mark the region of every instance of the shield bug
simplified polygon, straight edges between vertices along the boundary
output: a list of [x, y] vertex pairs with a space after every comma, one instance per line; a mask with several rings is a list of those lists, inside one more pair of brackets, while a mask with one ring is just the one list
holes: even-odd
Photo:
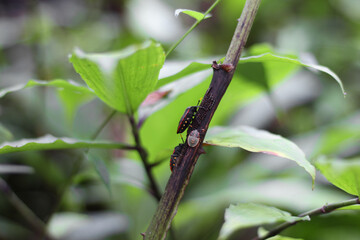
[[172, 156], [171, 154], [170, 165], [170, 169], [172, 173], [174, 171], [172, 170], [176, 167], [176, 163], [177, 159], [180, 155], [184, 144], [178, 144], [180, 145], [176, 146], [174, 150]]
[[190, 147], [196, 147], [198, 144], [200, 140], [200, 132], [199, 134], [198, 130], [194, 130], [192, 131], [191, 131], [187, 139], [187, 142]]
[[178, 135], [180, 133], [182, 133], [189, 127], [193, 120], [196, 113], [200, 107], [201, 106], [198, 106], [201, 100], [202, 99], [200, 99], [197, 104], [197, 106], [193, 106], [186, 108], [185, 112], [184, 113], [179, 122], [178, 128], [177, 131]]

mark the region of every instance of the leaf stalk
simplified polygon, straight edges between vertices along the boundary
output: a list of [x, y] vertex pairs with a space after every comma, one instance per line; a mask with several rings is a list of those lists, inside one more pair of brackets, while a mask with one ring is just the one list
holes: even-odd
[[206, 17], [215, 7], [221, 0], [216, 0], [209, 8], [204, 14], [204, 16], [203, 18], [196, 21], [187, 31], [180, 39], [171, 46], [167, 52], [165, 57], [167, 58], [170, 53], [186, 38], [188, 34], [200, 24]]
[[[328, 204], [325, 205], [319, 208], [305, 212], [297, 216], [300, 217], [308, 216], [310, 217], [319, 215], [323, 215], [331, 212], [337, 209], [348, 206], [360, 204], [360, 202], [359, 198], [356, 198], [352, 199], [336, 203]], [[264, 240], [279, 234], [279, 233], [288, 228], [296, 224], [302, 220], [297, 220], [299, 221], [287, 222], [281, 224], [277, 227], [268, 232], [267, 234], [261, 237], [256, 237], [252, 239], [254, 240]]]

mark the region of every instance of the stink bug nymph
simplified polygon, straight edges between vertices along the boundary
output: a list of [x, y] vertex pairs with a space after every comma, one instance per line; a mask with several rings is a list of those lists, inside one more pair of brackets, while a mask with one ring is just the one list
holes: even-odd
[[200, 99], [197, 104], [197, 106], [193, 106], [186, 108], [186, 109], [184, 113], [179, 122], [179, 123], [177, 131], [178, 135], [180, 133], [183, 133], [189, 126], [192, 122], [197, 111], [200, 107], [201, 106], [198, 106], [201, 100], [202, 99]]
[[194, 131], [191, 131], [187, 139], [187, 142], [190, 147], [196, 147], [198, 144], [200, 140], [200, 135], [198, 131], [196, 130], [192, 130]]
[[184, 144], [178, 144], [180, 145], [176, 146], [174, 150], [172, 156], [171, 154], [170, 165], [170, 169], [172, 173], [174, 171], [172, 170], [176, 167], [176, 163], [177, 159], [180, 155]]

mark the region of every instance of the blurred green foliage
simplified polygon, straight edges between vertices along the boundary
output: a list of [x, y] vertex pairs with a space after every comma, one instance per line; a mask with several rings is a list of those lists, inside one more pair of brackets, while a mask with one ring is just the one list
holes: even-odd
[[[283, 135], [297, 143], [311, 161], [322, 155], [343, 160], [359, 157], [360, 121], [359, 105], [360, 85], [358, 78], [360, 71], [360, 31], [359, 4], [354, 0], [300, 0], [278, 1], [263, 0], [248, 40], [245, 55], [256, 55], [255, 49], [271, 45], [275, 54], [298, 56], [305, 62], [327, 66], [343, 80], [347, 93], [345, 99], [335, 81], [329, 81], [327, 75], [313, 73], [297, 66], [270, 62], [266, 65], [248, 64], [239, 65], [233, 81], [214, 117], [213, 125], [249, 125]], [[195, 21], [187, 15], [174, 16], [175, 10], [181, 8], [204, 12], [211, 5], [212, 1], [134, 0], [121, 1], [111, 0], [52, 1], [48, 0], [34, 1], [6, 0], [0, 2], [0, 28], [4, 34], [0, 38], [0, 89], [26, 84], [31, 78], [46, 81], [57, 79], [71, 79], [80, 85], [85, 84], [69, 62], [68, 56], [76, 46], [87, 52], [113, 52], [148, 39], [160, 42], [166, 51]], [[139, 233], [144, 232], [158, 204], [147, 191], [147, 179], [137, 154], [118, 150], [110, 151], [96, 151], [96, 156], [102, 156], [100, 164], [85, 160], [70, 188], [64, 189], [67, 179], [71, 176], [76, 160], [83, 154], [82, 150], [51, 150], [0, 155], [0, 164], [27, 165], [34, 170], [32, 174], [0, 172], [1, 176], [29, 208], [41, 219], [50, 225], [51, 232], [66, 239], [77, 231], [67, 232], [71, 221], [80, 233], [88, 239], [140, 239]], [[224, 220], [224, 211], [231, 204], [250, 202], [272, 205], [295, 215], [328, 203], [346, 200], [352, 196], [331, 185], [319, 172], [314, 192], [306, 173], [285, 160], [255, 153], [251, 154], [242, 150], [217, 147], [206, 147], [207, 154], [201, 156], [174, 221], [174, 231], [179, 239], [217, 239]], [[0, 142], [40, 137], [46, 134], [89, 139], [112, 110], [90, 94], [82, 96], [62, 92], [66, 87], [56, 90], [43, 86], [10, 93], [0, 99]], [[184, 83], [189, 85], [189, 91], [171, 92], [167, 96], [168, 102], [144, 121], [140, 134], [152, 162], [166, 160], [152, 171], [163, 190], [170, 173], [168, 162], [173, 147], [182, 140], [175, 133], [179, 119], [185, 108], [195, 104], [207, 89], [210, 80], [208, 72], [203, 75], [191, 75]], [[211, 17], [199, 25], [166, 60], [165, 66], [178, 66], [174, 71], [169, 67], [159, 74], [161, 79], [179, 71], [192, 61], [210, 63], [224, 57], [245, 1], [223, 0], [214, 10]], [[287, 230], [282, 235], [309, 240], [326, 239], [358, 239], [360, 218], [356, 210], [347, 210], [312, 219]], [[14, 208], [4, 197], [0, 195], [0, 239], [37, 239], [35, 235]], [[133, 142], [126, 117], [118, 113], [101, 133], [100, 139], [124, 142]], [[248, 239], [257, 232], [252, 229], [234, 233], [233, 239]], [[86, 103], [74, 106], [65, 100], [71, 98]], [[94, 168], [98, 171], [109, 171], [109, 175], [101, 179]], [[109, 176], [111, 196], [101, 181], [107, 181]]]

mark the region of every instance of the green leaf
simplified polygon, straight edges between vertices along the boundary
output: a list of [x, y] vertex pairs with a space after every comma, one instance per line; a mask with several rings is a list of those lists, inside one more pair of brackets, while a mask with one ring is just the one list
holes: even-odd
[[206, 136], [205, 143], [215, 145], [227, 147], [239, 147], [252, 152], [260, 152], [269, 154], [292, 160], [305, 169], [311, 176], [314, 184], [315, 176], [315, 168], [306, 158], [304, 153], [292, 142], [278, 135], [273, 134], [263, 130], [259, 130], [248, 126], [241, 126], [239, 127], [217, 127], [211, 128]]
[[[179, 207], [176, 217], [178, 226], [186, 225], [191, 221], [191, 227], [196, 228], [203, 224], [212, 225], [217, 221], [212, 218], [208, 218], [209, 214], [212, 215], [217, 214], [234, 201], [251, 202], [261, 203], [269, 206], [273, 206], [293, 212], [305, 212], [310, 209], [314, 209], [324, 205], [324, 198], [328, 202], [340, 202], [348, 198], [348, 194], [342, 191], [335, 191], [323, 185], [318, 185], [314, 192], [309, 186], [309, 182], [305, 179], [294, 174], [282, 175], [275, 177], [272, 173], [273, 169], [269, 169], [265, 166], [261, 166], [255, 161], [248, 161], [242, 162], [236, 166], [230, 166], [226, 168], [227, 170], [225, 174], [217, 173], [212, 173], [209, 177], [209, 168], [203, 169], [205, 161], [201, 161], [199, 171], [203, 180], [197, 184], [197, 193]], [[263, 177], [258, 175], [258, 171], [263, 172]], [[223, 159], [223, 165], [227, 164], [225, 159]], [[302, 196], [306, 196], [306, 201]], [[211, 165], [216, 164], [212, 161]]]
[[281, 222], [290, 222], [310, 220], [309, 216], [301, 217], [291, 216], [291, 214], [287, 212], [280, 210], [276, 208], [254, 203], [242, 203], [235, 205], [230, 205], [230, 207], [226, 209], [225, 214], [225, 222], [222, 227], [220, 231], [219, 239], [226, 239], [231, 236], [231, 234], [238, 230], [261, 225], [267, 224], [271, 224]]
[[125, 185], [134, 187], [138, 189], [144, 190], [144, 192], [150, 191], [147, 183], [147, 179], [145, 171], [143, 165], [138, 161], [131, 159], [123, 158], [118, 160], [120, 161], [115, 161], [111, 162], [110, 174], [111, 181], [113, 185]]
[[[163, 86], [172, 82], [180, 79], [195, 73], [206, 70], [209, 70], [211, 69], [211, 64], [202, 63], [198, 62], [193, 62], [180, 71], [170, 76], [159, 79], [159, 80], [156, 87], [157, 89]], [[209, 72], [208, 74], [210, 77], [211, 73], [210, 70]]]
[[83, 92], [76, 92], [68, 89], [63, 88], [63, 89], [57, 89], [58, 95], [63, 105], [65, 110], [65, 114], [68, 125], [71, 129], [73, 120], [74, 120], [75, 114], [80, 106], [81, 106], [85, 103], [90, 101], [94, 98], [95, 94], [90, 94]]
[[[304, 239], [295, 238], [287, 237], [278, 235], [270, 238], [267, 239], [270, 240], [302, 240]], [[265, 228], [260, 227], [258, 230], [258, 236], [260, 237], [264, 236], [269, 232], [264, 229]]]
[[67, 81], [59, 79], [55, 79], [57, 80], [48, 81], [34, 80], [30, 80], [26, 83], [22, 84], [20, 84], [6, 88], [0, 90], [0, 98], [5, 96], [6, 94], [11, 93], [28, 88], [36, 86], [48, 86], [66, 90], [83, 94], [86, 94], [93, 97], [94, 93], [90, 89], [84, 86], [82, 86], [72, 81]]
[[349, 206], [343, 207], [337, 210], [360, 210], [360, 205], [351, 205], [353, 206]]
[[57, 88], [60, 99], [64, 105], [66, 117], [69, 126], [71, 124], [75, 114], [78, 108], [83, 104], [93, 99], [95, 96], [94, 92], [87, 87], [78, 84], [78, 83], [71, 81], [67, 81], [59, 79], [50, 81], [30, 80], [24, 84], [20, 84], [7, 88], [0, 90], [0, 97], [2, 97], [9, 93], [10, 93], [36, 86], [44, 86], [53, 87]]
[[[172, 83], [167, 85], [156, 91], [147, 96], [151, 97], [152, 95], [157, 96], [157, 100], [152, 102], [145, 100], [141, 105], [138, 112], [139, 114], [139, 118], [140, 126], [144, 122], [147, 117], [158, 111], [172, 102], [176, 99], [177, 100], [179, 96], [185, 94], [183, 93], [189, 94], [189, 90], [199, 85], [204, 85], [205, 87], [204, 81], [208, 75], [205, 71], [204, 73], [200, 72], [191, 76]], [[196, 104], [195, 100], [192, 104]], [[169, 116], [166, 117], [169, 119]], [[177, 109], [172, 109], [175, 110]]]
[[[170, 71], [174, 69], [167, 61], [162, 70], [162, 74], [167, 73], [166, 77], [161, 78], [158, 82], [156, 88], [161, 92], [170, 90], [168, 95], [153, 106], [142, 107], [139, 111], [139, 119], [143, 120], [148, 119], [142, 126], [140, 134], [147, 149], [149, 149], [149, 155], [150, 159], [154, 158], [158, 152], [164, 149], [173, 149], [180, 139], [176, 134], [177, 125], [186, 107], [195, 105], [198, 99], [203, 96], [207, 89], [211, 80], [212, 71], [211, 66], [211, 60], [206, 63], [194, 62], [182, 69], [175, 71]], [[234, 77], [213, 118], [210, 126], [221, 125], [241, 107], [245, 103], [265, 91], [263, 81], [267, 82], [267, 88], [271, 88], [280, 82], [287, 79], [302, 66], [290, 61], [277, 61], [275, 57], [271, 60], [264, 58], [244, 59], [240, 59], [239, 64], [245, 64], [237, 67]], [[271, 48], [262, 44], [250, 48], [249, 51], [252, 55], [259, 55], [265, 53], [272, 52]], [[249, 80], [256, 78], [260, 75], [258, 72], [260, 63], [264, 67], [265, 78], [262, 82]], [[184, 62], [176, 62], [176, 66], [184, 65]], [[157, 132], [157, 141], [154, 141], [154, 132]], [[258, 61], [257, 67], [254, 61]], [[169, 133], [175, 133], [170, 136]], [[132, 156], [134, 159], [138, 156]]]
[[358, 125], [350, 122], [349, 120], [344, 123], [338, 124], [327, 127], [317, 134], [320, 134], [320, 141], [316, 145], [315, 152], [314, 150], [314, 155], [330, 155], [336, 153], [337, 151], [347, 149], [351, 147], [357, 147], [360, 139], [360, 129]]
[[59, 238], [66, 235], [70, 230], [74, 228], [74, 226], [80, 226], [90, 219], [89, 215], [77, 213], [67, 212], [60, 212], [62, 213], [57, 213], [52, 217], [48, 227], [49, 231], [51, 235], [57, 238]]
[[[279, 81], [279, 77], [281, 79], [285, 77], [281, 72], [287, 73], [285, 65], [302, 66], [314, 70], [323, 72], [329, 75], [337, 81], [344, 95], [346, 95], [341, 79], [333, 72], [328, 68], [321, 65], [309, 64], [296, 59], [296, 56], [281, 56], [271, 53], [272, 49], [268, 46], [263, 44], [260, 44], [250, 48], [249, 52], [253, 54], [259, 54], [251, 56], [240, 58], [238, 65], [239, 64], [246, 64], [246, 67], [241, 68], [241, 69], [238, 73], [245, 77], [249, 77], [253, 78], [253, 75], [259, 74], [257, 70], [258, 70], [259, 66], [253, 69], [248, 69], [248, 66], [254, 66], [248, 63], [259, 63], [263, 64], [266, 71], [266, 80], [269, 87]], [[160, 79], [158, 83], [157, 88], [191, 74], [208, 69], [210, 69], [211, 63], [206, 64], [197, 62], [193, 62], [185, 68], [179, 72], [173, 75]], [[255, 77], [256, 81], [261, 81], [261, 79]], [[263, 85], [263, 82], [260, 83]]]
[[40, 138], [30, 139], [24, 139], [17, 141], [9, 142], [5, 142], [0, 145], [0, 154], [26, 151], [37, 150], [45, 150], [64, 149], [87, 148], [105, 148], [107, 149], [122, 148], [126, 146], [125, 144], [113, 142], [95, 140], [97, 141], [81, 140], [66, 137], [58, 138], [51, 135], [46, 135]]
[[120, 214], [116, 212], [99, 211], [95, 214], [85, 214], [70, 212], [62, 212], [54, 214], [49, 223], [47, 228], [49, 232], [54, 238], [59, 239], [80, 239], [78, 235], [85, 236], [83, 239], [109, 239], [113, 236], [123, 235], [122, 233], [129, 231], [130, 222], [127, 216]]
[[301, 61], [300, 60], [288, 57], [281, 56], [270, 53], [265, 53], [260, 55], [241, 58], [239, 63], [260, 62], [264, 62], [262, 63], [269, 62], [276, 62], [291, 63], [297, 65], [302, 66], [319, 71], [323, 72], [329, 75], [335, 80], [336, 80], [340, 87], [344, 95], [346, 95], [346, 93], [341, 80], [340, 79], [335, 73], [325, 66], [313, 64], [308, 64]]
[[34, 169], [32, 167], [20, 165], [14, 165], [4, 164], [0, 164], [0, 174], [29, 174], [34, 173]]
[[109, 106], [123, 113], [131, 113], [135, 112], [141, 103], [151, 91], [155, 88], [160, 70], [164, 62], [165, 56], [162, 47], [158, 44], [151, 41], [147, 41], [142, 44], [129, 46], [121, 51], [117, 52], [97, 54], [88, 54], [83, 52], [77, 48], [70, 57], [70, 61], [75, 69], [91, 89], [93, 89], [96, 95]]
[[315, 161], [315, 165], [318, 170], [325, 176], [327, 180], [337, 187], [343, 190], [348, 193], [356, 196], [360, 196], [360, 158], [351, 159], [347, 160], [333, 159], [327, 159], [324, 157], [320, 157]]
[[111, 195], [111, 190], [109, 173], [105, 163], [102, 159], [102, 158], [90, 152], [91, 153], [86, 154], [87, 159], [91, 161], [93, 163], [96, 170], [96, 171], [100, 177], [100, 178], [107, 189], [110, 195]]
[[198, 21], [200, 21], [204, 19], [210, 18], [211, 16], [211, 14], [207, 14], [206, 16], [202, 13], [192, 10], [186, 9], [185, 9], [178, 9], [175, 11], [175, 15], [176, 17], [181, 13], [183, 13], [189, 16], [194, 18]]
[[5, 141], [9, 141], [13, 139], [13, 136], [11, 132], [7, 129], [0, 123], [0, 143], [4, 142]]

